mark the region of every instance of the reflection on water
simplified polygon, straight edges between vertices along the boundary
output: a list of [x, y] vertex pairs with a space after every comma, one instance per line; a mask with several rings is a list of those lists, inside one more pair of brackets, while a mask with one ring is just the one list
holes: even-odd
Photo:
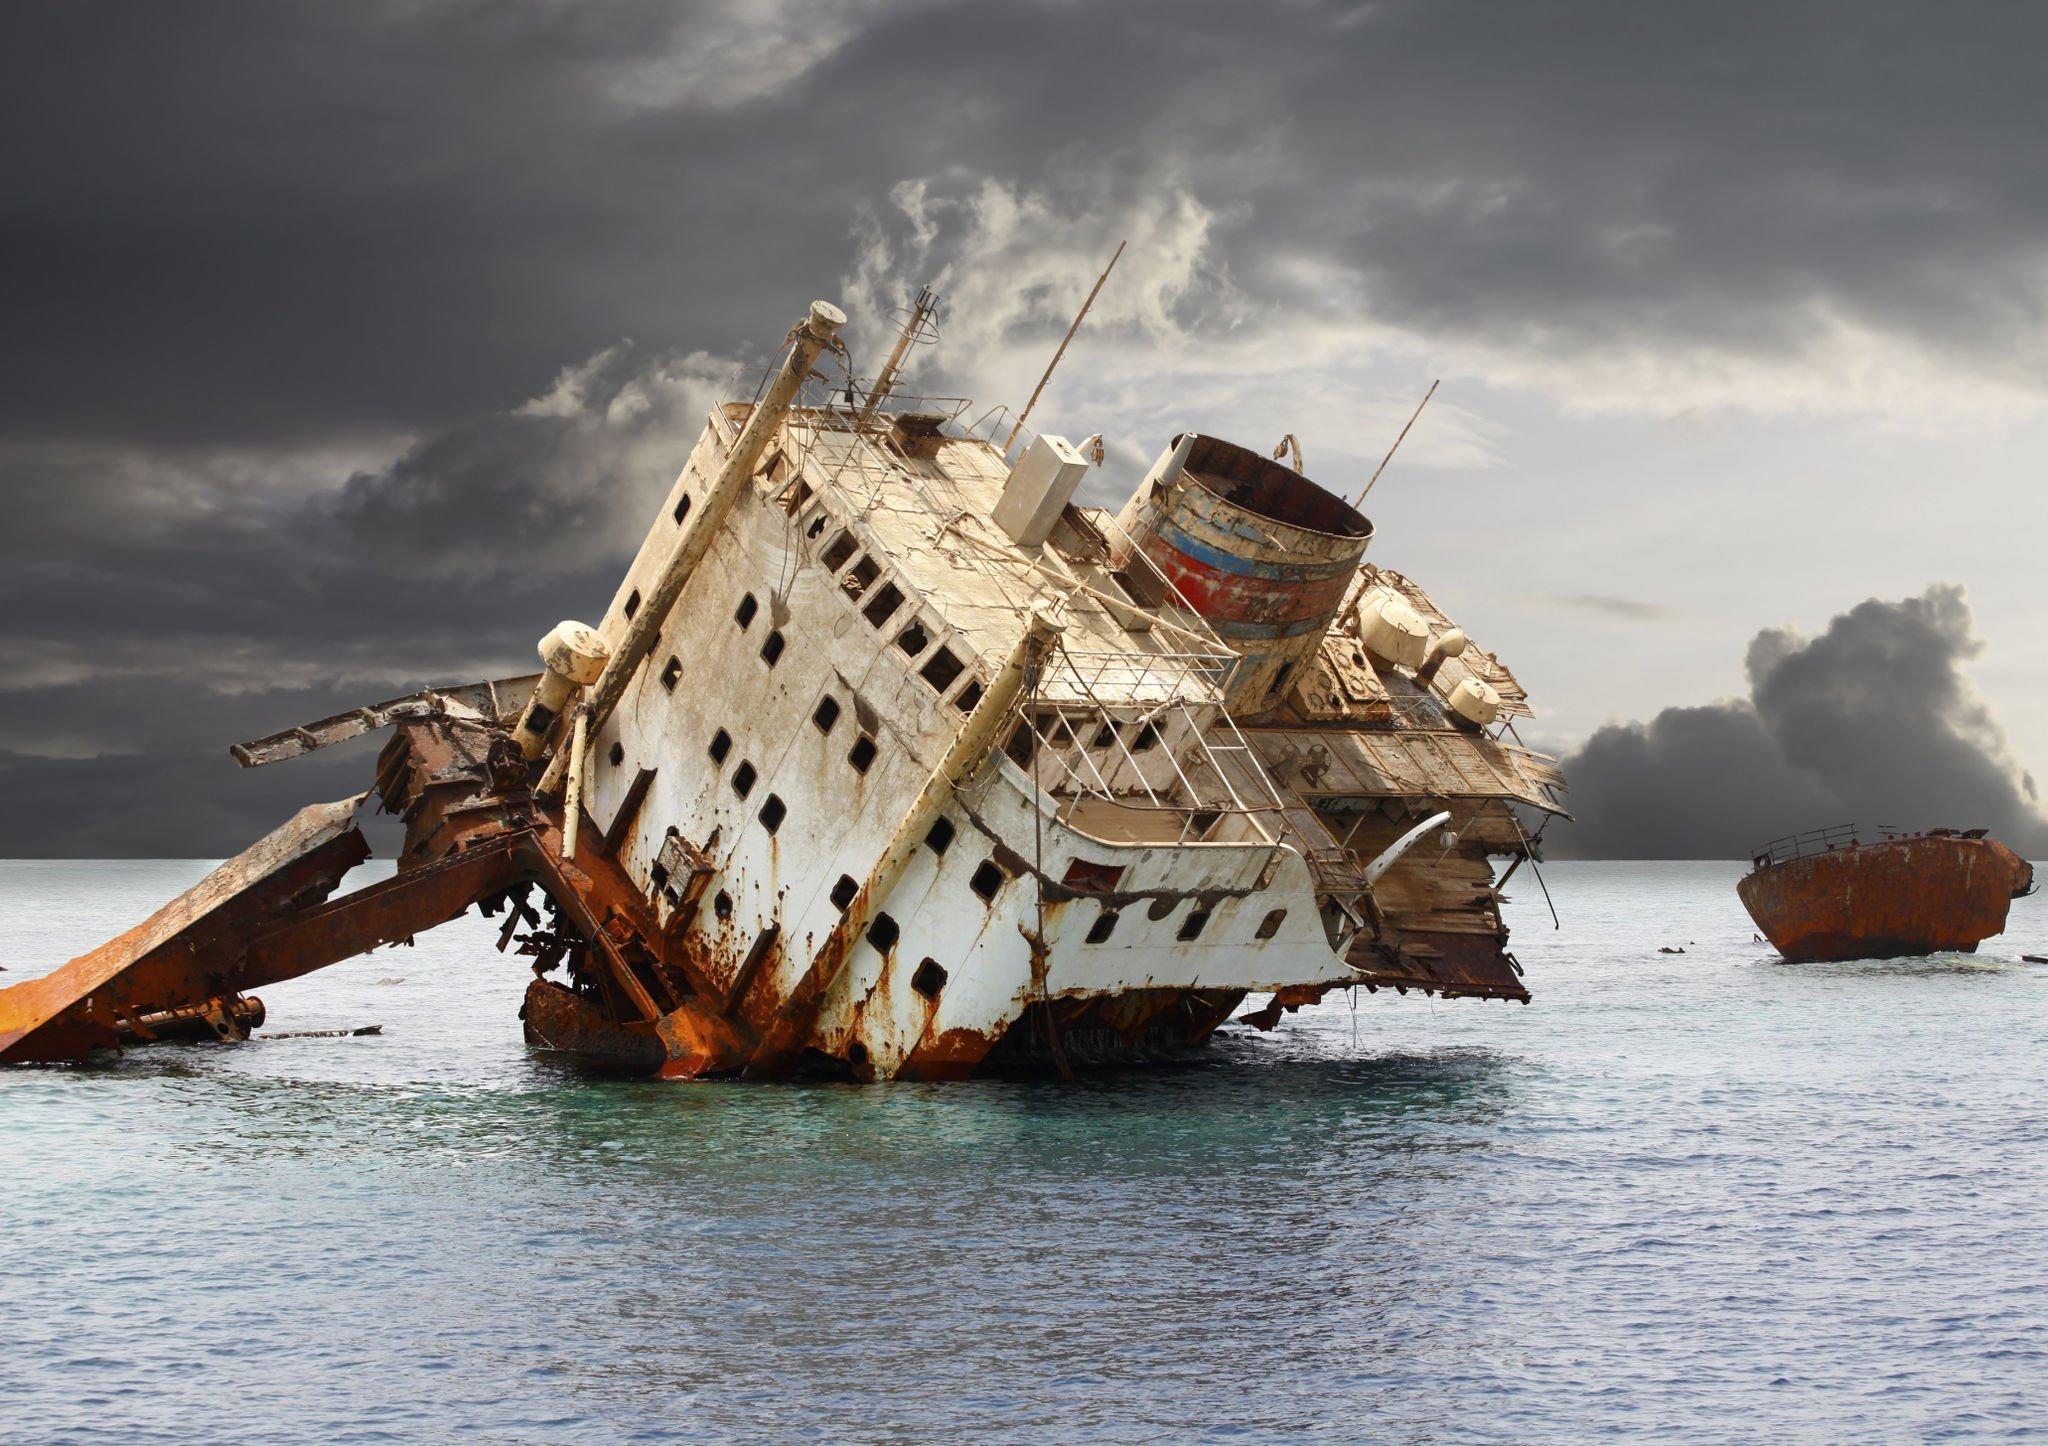
[[[269, 992], [273, 1030], [383, 1024], [385, 1035], [139, 1051], [111, 1064], [0, 1074], [0, 1121], [12, 1166], [0, 1198], [0, 1418], [42, 1435], [207, 1436], [780, 1437], [1325, 1435], [1431, 1439], [1655, 1431], [1692, 1437], [1914, 1435], [2035, 1423], [2047, 1302], [2047, 970], [2015, 962], [2048, 940], [2048, 913], [2030, 899], [1978, 957], [1790, 968], [1752, 941], [1726, 865], [1558, 866], [1548, 871], [1568, 929], [1554, 935], [1539, 901], [1515, 920], [1535, 1005], [1335, 996], [1268, 1036], [1234, 1035], [1202, 1066], [1056, 1082], [905, 1086], [658, 1084], [601, 1077], [521, 1045], [515, 1015], [525, 971], [474, 921]], [[97, 941], [204, 871], [187, 865], [0, 865], [0, 912], [17, 942], [10, 980]]]

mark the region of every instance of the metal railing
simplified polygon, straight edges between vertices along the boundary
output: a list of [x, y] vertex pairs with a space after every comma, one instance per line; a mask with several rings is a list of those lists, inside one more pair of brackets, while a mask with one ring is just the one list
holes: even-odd
[[[1861, 843], [1855, 824], [1841, 824], [1789, 835], [1772, 840], [1752, 851], [1753, 866], [1760, 869], [1799, 858], [1857, 846]], [[1880, 832], [1886, 837], [1895, 836], [1896, 830], [1882, 826]]]

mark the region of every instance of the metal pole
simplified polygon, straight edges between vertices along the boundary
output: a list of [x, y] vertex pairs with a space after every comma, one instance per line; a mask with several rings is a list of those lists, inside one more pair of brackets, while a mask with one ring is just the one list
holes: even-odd
[[589, 729], [589, 708], [585, 704], [575, 710], [567, 769], [562, 836], [562, 858], [574, 862], [579, 831]]
[[[847, 317], [829, 302], [814, 301], [805, 320], [792, 331], [790, 351], [769, 389], [752, 411], [701, 505], [692, 512], [644, 606], [638, 611], [594, 686], [587, 704], [591, 732], [600, 731], [657, 641], [676, 602], [747, 483], [770, 439], [781, 425], [820, 352], [834, 342]], [[541, 784], [542, 793], [555, 793], [566, 759], [559, 751]]]
[[1430, 387], [1372, 476], [1353, 504], [1354, 508], [1362, 505], [1366, 496], [1384, 471], [1401, 444], [1441, 382], [1433, 379]]
[[938, 299], [927, 287], [922, 288], [892, 350], [863, 407], [856, 417], [856, 426], [863, 426], [870, 422], [881, 404], [892, 392], [902, 363], [909, 349], [921, 336], [925, 325], [936, 308]]
[[1002, 450], [1005, 457], [1021, 431], [1052, 374], [1127, 244], [1127, 240], [1121, 242], [1112, 258], [1090, 292], [1006, 440]]

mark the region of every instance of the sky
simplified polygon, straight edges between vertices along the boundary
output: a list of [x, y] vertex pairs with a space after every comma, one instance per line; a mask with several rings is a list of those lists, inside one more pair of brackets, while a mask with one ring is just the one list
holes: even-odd
[[[244, 773], [225, 744], [423, 685], [524, 672], [553, 621], [598, 614], [713, 401], [770, 354], [813, 296], [845, 306], [857, 369], [876, 369], [891, 309], [926, 282], [945, 295], [941, 343], [918, 354], [917, 387], [1017, 407], [1117, 242], [1130, 245], [1032, 421], [1109, 447], [1088, 499], [1118, 501], [1173, 432], [1192, 427], [1262, 447], [1295, 433], [1311, 477], [1340, 492], [1360, 486], [1433, 378], [1442, 386], [1369, 500], [1375, 559], [1409, 573], [1529, 687], [1540, 716], [1522, 734], [1572, 761], [1581, 852], [1730, 854], [1838, 808], [1898, 808], [1897, 822], [2037, 826], [2029, 769], [2048, 767], [2048, 594], [2040, 587], [2048, 414], [2048, 110], [2037, 81], [2048, 12], [2022, 5], [944, 4], [871, 0], [127, 3], [17, 0], [0, 13], [0, 497], [1, 855], [225, 855], [304, 803], [364, 787], [367, 747]], [[1801, 752], [1811, 719], [1853, 720], [1868, 748]]]

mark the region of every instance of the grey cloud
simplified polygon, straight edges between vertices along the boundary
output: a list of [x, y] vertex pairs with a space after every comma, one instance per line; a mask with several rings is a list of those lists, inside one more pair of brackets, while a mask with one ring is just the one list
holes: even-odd
[[628, 335], [728, 352], [843, 271], [855, 219], [901, 179], [1000, 180], [1101, 199], [1181, 179], [1218, 217], [1215, 261], [1268, 308], [1328, 309], [1323, 266], [1363, 276], [1375, 315], [1446, 339], [1477, 337], [1551, 356], [1604, 347], [1700, 344], [1747, 354], [1796, 352], [1838, 316], [2016, 377], [2040, 354], [2047, 189], [2031, 159], [2045, 138], [2032, 70], [2048, 21], [2034, 6], [1976, 6], [1963, 18], [1902, 5], [1639, 6], [1056, 4], [879, 5], [822, 18], [797, 5], [675, 7], [660, 0], [477, 6], [203, 0], [171, 7], [37, 0], [10, 7], [0, 57], [0, 121], [17, 140], [0, 167], [10, 204], [0, 231], [0, 290], [16, 340], [0, 361], [0, 420], [23, 434], [200, 438], [301, 436], [347, 425], [432, 429], [515, 400], [555, 367]]
[[1630, 621], [1648, 622], [1663, 621], [1674, 616], [1674, 609], [1647, 600], [1603, 594], [1553, 595], [1551, 601], [1560, 606], [1587, 613]]
[[1552, 832], [1558, 853], [1590, 857], [1742, 857], [1768, 838], [1827, 824], [1986, 827], [2028, 857], [2048, 854], [2048, 830], [2032, 778], [2016, 769], [1998, 721], [1973, 691], [1963, 668], [1980, 650], [1962, 588], [1937, 584], [1917, 598], [1860, 602], [1813, 639], [1778, 629], [1759, 633], [1747, 651], [1750, 697], [1705, 706], [1665, 708], [1649, 721], [1605, 726], [1564, 762], [1577, 823]]

